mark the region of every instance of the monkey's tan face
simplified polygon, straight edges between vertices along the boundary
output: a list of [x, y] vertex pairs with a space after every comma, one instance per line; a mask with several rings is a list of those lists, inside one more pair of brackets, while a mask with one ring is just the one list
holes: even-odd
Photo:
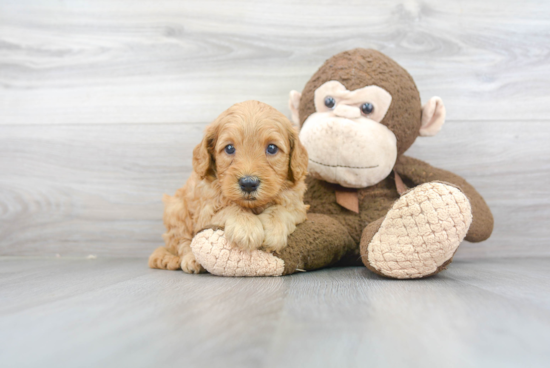
[[380, 122], [384, 117], [390, 106], [392, 98], [387, 91], [377, 86], [369, 86], [349, 92], [339, 81], [328, 81], [315, 91], [315, 102], [316, 112], [305, 121], [300, 132], [300, 140], [309, 152], [308, 172], [314, 177], [350, 188], [361, 188], [377, 184], [389, 175], [395, 164], [397, 156], [397, 144], [395, 134]]

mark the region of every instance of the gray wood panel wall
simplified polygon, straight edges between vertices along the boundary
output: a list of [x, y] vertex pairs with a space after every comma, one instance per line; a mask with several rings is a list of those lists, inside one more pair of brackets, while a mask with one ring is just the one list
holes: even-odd
[[541, 0], [507, 1], [500, 0], [432, 1], [373, 0], [367, 1], [197, 1], [139, 0], [50, 1], [2, 0], [0, 4], [0, 255], [145, 256], [162, 242], [162, 193], [172, 193], [184, 183], [191, 170], [191, 149], [199, 142], [205, 125], [233, 103], [249, 99], [262, 100], [288, 114], [287, 99], [289, 89], [301, 90], [312, 73], [332, 54], [356, 47], [375, 48], [394, 58], [414, 76], [424, 101], [435, 95], [442, 97], [449, 113], [446, 125], [438, 137], [418, 139], [409, 154], [462, 175], [479, 189], [495, 213], [496, 226], [493, 238], [482, 244], [463, 244], [457, 258], [505, 257], [550, 254], [550, 2]]

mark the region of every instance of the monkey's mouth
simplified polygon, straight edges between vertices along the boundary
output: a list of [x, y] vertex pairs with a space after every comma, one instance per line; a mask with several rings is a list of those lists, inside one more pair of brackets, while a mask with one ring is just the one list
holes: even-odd
[[338, 167], [342, 168], [359, 169], [369, 169], [376, 168], [380, 165], [370, 166], [363, 166], [365, 167], [359, 166], [354, 166], [336, 165], [331, 165], [322, 163], [309, 158], [309, 161], [313, 162], [313, 163], [328, 167]]

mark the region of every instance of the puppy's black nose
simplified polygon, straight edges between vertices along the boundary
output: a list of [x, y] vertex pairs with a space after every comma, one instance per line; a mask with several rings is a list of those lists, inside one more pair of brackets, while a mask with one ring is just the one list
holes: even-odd
[[239, 184], [243, 192], [249, 193], [253, 192], [257, 190], [260, 184], [260, 180], [258, 178], [249, 176], [246, 176], [239, 179]]

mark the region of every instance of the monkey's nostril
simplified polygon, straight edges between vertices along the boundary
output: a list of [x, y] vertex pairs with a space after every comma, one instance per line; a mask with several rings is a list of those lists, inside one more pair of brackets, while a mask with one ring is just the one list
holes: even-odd
[[239, 180], [239, 184], [243, 192], [249, 193], [253, 192], [257, 190], [260, 184], [260, 180], [258, 178], [249, 176], [244, 176], [246, 177], [241, 177]]

